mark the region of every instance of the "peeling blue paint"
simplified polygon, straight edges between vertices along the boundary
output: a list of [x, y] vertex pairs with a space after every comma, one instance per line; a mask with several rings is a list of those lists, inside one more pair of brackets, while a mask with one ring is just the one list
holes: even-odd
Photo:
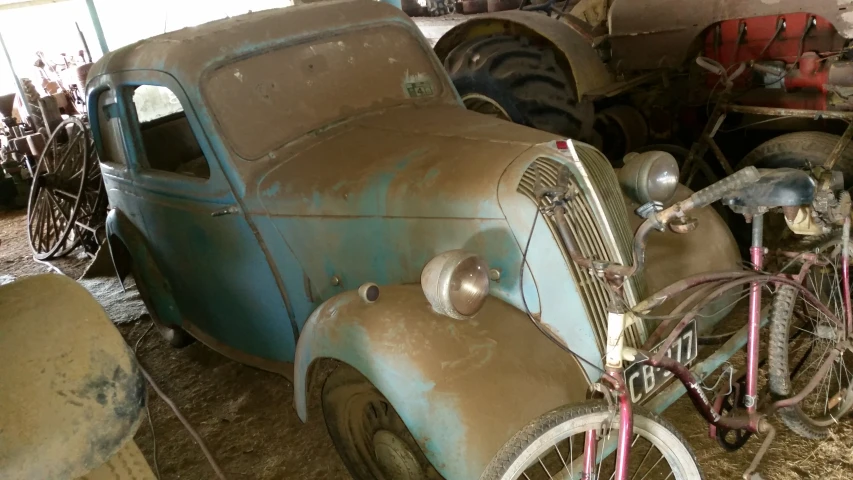
[[278, 194], [281, 188], [281, 186], [280, 182], [276, 181], [269, 187], [261, 192], [262, 196], [270, 197], [274, 196]]

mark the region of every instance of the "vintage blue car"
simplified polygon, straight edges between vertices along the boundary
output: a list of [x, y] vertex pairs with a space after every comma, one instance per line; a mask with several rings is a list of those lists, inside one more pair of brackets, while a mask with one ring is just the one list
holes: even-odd
[[[87, 88], [91, 124], [110, 203], [107, 230], [113, 262], [121, 279], [132, 273], [151, 314], [176, 346], [185, 342], [188, 334], [232, 359], [283, 375], [294, 383], [296, 412], [305, 420], [310, 385], [322, 386], [323, 411], [331, 437], [355, 479], [476, 478], [502, 444], [531, 419], [557, 406], [583, 400], [599, 373], [558, 346], [567, 346], [594, 365], [601, 365], [607, 292], [602, 282], [573, 264], [555, 236], [553, 220], [540, 212], [535, 189], [559, 184], [580, 192], [570, 207], [572, 225], [585, 253], [606, 260], [628, 262], [635, 205], [624, 197], [608, 160], [593, 147], [465, 110], [444, 69], [413, 22], [391, 5], [362, 1], [327, 2], [239, 16], [147, 39], [105, 55], [90, 71]], [[649, 248], [646, 275], [626, 287], [629, 302], [690, 273], [734, 268], [740, 259], [731, 233], [712, 209], [699, 211], [699, 229], [686, 235], [657, 233]], [[628, 332], [630, 344], [642, 343], [647, 329], [638, 323]], [[633, 395], [640, 399], [652, 392], [639, 380]], [[689, 194], [680, 186], [676, 198]]]

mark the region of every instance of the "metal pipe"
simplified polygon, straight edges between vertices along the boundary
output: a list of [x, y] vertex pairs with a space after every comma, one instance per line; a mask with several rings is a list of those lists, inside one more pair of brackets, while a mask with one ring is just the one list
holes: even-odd
[[850, 122], [844, 133], [832, 150], [826, 160], [823, 167], [826, 170], [831, 171], [837, 162], [841, 157], [843, 152], [849, 144], [851, 139], [853, 136], [853, 122]]
[[[616, 463], [614, 475], [615, 480], [626, 480], [629, 472], [629, 466], [630, 455], [633, 433], [633, 421], [632, 402], [627, 389], [623, 387], [618, 398], [620, 410], [620, 429], [618, 434], [617, 447]], [[624, 384], [621, 368], [617, 371], [608, 372], [613, 376], [618, 378]]]
[[813, 110], [752, 106], [730, 104], [725, 107], [726, 111], [739, 113], [769, 116], [780, 116], [817, 119], [834, 119], [850, 121], [853, 117], [853, 112], [845, 111]]
[[842, 231], [842, 276], [844, 300], [844, 305], [846, 316], [845, 338], [848, 338], [853, 330], [853, 311], [851, 311], [850, 276], [850, 269], [849, 265], [850, 255], [850, 250], [849, 246], [851, 221], [849, 213], [845, 218]]
[[735, 272], [726, 272], [704, 273], [691, 276], [674, 283], [660, 290], [639, 303], [632, 309], [637, 312], [645, 312], [660, 306], [673, 296], [700, 285], [725, 280], [730, 280], [753, 274], [752, 272], [744, 271], [739, 271]]
[[672, 331], [661, 346], [659, 352], [654, 355], [656, 361], [663, 357], [676, 338], [689, 322], [693, 320], [706, 305], [737, 285], [755, 282], [762, 284], [773, 283], [779, 285], [791, 286], [800, 291], [804, 298], [831, 321], [840, 326], [845, 324], [811, 292], [801, 284], [785, 277], [774, 275], [752, 274], [752, 275], [735, 279], [724, 284], [689, 311]]
[[84, 58], [84, 60], [90, 63], [93, 61], [91, 53], [87, 42], [84, 34], [80, 28], [79, 24], [76, 21], [75, 24], [87, 58]]
[[702, 387], [702, 381], [685, 366], [677, 361], [668, 357], [663, 357], [659, 359], [652, 357], [641, 363], [657, 368], [662, 368], [672, 373], [686, 388], [687, 393], [694, 406], [703, 418], [710, 424], [732, 430], [737, 429], [753, 429], [752, 425], [757, 425], [757, 414], [749, 411], [749, 415], [739, 416], [721, 417], [713, 408]]
[[595, 428], [586, 432], [585, 436], [583, 460], [583, 472], [584, 478], [590, 479], [595, 478], [596, 452], [596, 447], [597, 441]]
[[96, 7], [93, 0], [86, 0], [87, 6], [96, 36], [98, 40], [103, 55], [106, 55], [109, 51]]
[[[717, 350], [704, 360], [695, 364], [690, 370], [697, 381], [704, 381], [708, 376], [719, 368], [747, 344], [748, 326], [744, 325], [741, 329]], [[681, 383], [676, 381], [651, 398], [644, 406], [656, 413], [660, 413], [670, 406], [686, 392], [686, 387]], [[769, 319], [769, 307], [762, 310], [761, 324], [765, 325]]]
[[[761, 300], [762, 286], [759, 282], [751, 282], [750, 287], [750, 299], [749, 306], [747, 354], [746, 394], [744, 400], [747, 410], [751, 414], [756, 411], [756, 405], [758, 374], [758, 366]], [[752, 225], [752, 244], [750, 250], [750, 255], [754, 270], [758, 271], [762, 270], [764, 257], [763, 236], [763, 214], [758, 214], [753, 216]]]
[[25, 111], [28, 117], [32, 114], [29, 103], [22, 83], [16, 72], [1, 32], [0, 34], [0, 42], [10, 70], [14, 79], [15, 83]]

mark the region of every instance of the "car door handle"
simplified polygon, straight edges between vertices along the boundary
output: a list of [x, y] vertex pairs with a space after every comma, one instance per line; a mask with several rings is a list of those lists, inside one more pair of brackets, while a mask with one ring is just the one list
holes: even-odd
[[211, 217], [216, 217], [233, 214], [238, 213], [239, 213], [239, 209], [235, 206], [230, 206], [230, 207], [217, 211], [211, 213]]

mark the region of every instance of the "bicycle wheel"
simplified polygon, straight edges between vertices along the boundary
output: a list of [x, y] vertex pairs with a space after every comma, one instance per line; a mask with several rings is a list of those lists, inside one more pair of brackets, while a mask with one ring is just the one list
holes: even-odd
[[[797, 405], [779, 410], [779, 415], [786, 426], [799, 435], [813, 439], [821, 439], [828, 436], [829, 427], [853, 407], [853, 352], [846, 348], [843, 328], [831, 321], [803, 296], [802, 292], [791, 286], [780, 286], [773, 298], [770, 313], [769, 367], [768, 378], [771, 393], [779, 397], [788, 397], [801, 391], [812, 379], [834, 349], [840, 349], [841, 353], [816, 388]], [[812, 293], [840, 319], [844, 319], [841, 267], [841, 239], [839, 235], [828, 239], [824, 238], [804, 249], [818, 254], [822, 264], [811, 266], [804, 280], [804, 285]], [[797, 273], [802, 264], [795, 261], [786, 272]]]
[[[598, 441], [595, 478], [607, 480], [613, 476], [615, 465], [615, 451], [606, 451], [605, 443], [614, 445], [608, 450], [614, 450], [619, 426], [619, 414], [603, 402], [595, 402], [561, 407], [536, 419], [512, 437], [495, 456], [481, 476], [480, 480], [530, 480], [566, 478], [578, 478], [582, 471], [584, 438], [587, 431], [596, 430]], [[634, 433], [628, 471], [631, 479], [658, 479], [695, 480], [703, 478], [692, 451], [686, 442], [669, 423], [642, 408], [634, 406]]]

